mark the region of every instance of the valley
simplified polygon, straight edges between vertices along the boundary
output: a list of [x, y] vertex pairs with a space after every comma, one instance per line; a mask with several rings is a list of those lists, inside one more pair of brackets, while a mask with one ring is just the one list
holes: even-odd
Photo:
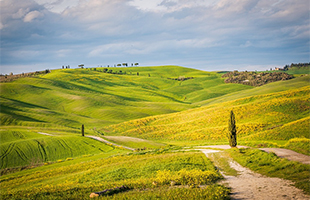
[[[290, 180], [306, 194], [310, 194], [309, 187], [310, 165], [285, 160], [276, 156], [271, 158], [272, 153], [256, 152], [256, 148], [285, 148], [310, 156], [309, 141], [310, 119], [309, 115], [310, 105], [310, 72], [306, 69], [286, 71], [295, 78], [269, 83], [258, 87], [234, 83], [225, 83], [224, 72], [208, 72], [177, 66], [157, 66], [155, 67], [138, 67], [110, 68], [111, 73], [107, 73], [107, 68], [61, 69], [30, 77], [24, 77], [8, 82], [0, 83], [1, 122], [0, 131], [1, 178], [0, 176], [1, 198], [8, 199], [88, 199], [91, 192], [96, 192], [125, 185], [131, 189], [124, 192], [103, 196], [99, 199], [150, 199], [154, 198], [171, 199], [181, 195], [188, 199], [229, 199], [230, 188], [217, 183], [224, 178], [214, 165], [215, 161], [206, 157], [202, 152], [196, 150], [198, 146], [228, 144], [227, 138], [229, 113], [232, 109], [236, 116], [238, 144], [254, 148], [254, 150], [224, 150], [228, 155], [242, 165], [267, 176], [274, 176]], [[281, 169], [285, 175], [294, 169], [301, 171], [294, 177], [282, 176], [273, 172]], [[255, 153], [263, 162], [255, 162], [256, 166], [248, 162]], [[81, 134], [81, 125], [85, 126], [85, 138]], [[272, 167], [272, 158], [281, 164]]]

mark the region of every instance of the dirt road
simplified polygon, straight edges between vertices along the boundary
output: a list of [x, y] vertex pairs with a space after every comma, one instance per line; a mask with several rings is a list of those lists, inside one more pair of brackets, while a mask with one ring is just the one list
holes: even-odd
[[51, 136], [55, 136], [54, 135], [46, 133], [40, 132], [36, 132], [43, 135]]
[[274, 152], [278, 157], [285, 158], [289, 160], [296, 161], [300, 162], [304, 164], [310, 164], [310, 156], [309, 156], [302, 154], [296, 152], [291, 150], [280, 148], [261, 148], [259, 149], [268, 152]]
[[306, 200], [310, 199], [310, 196], [304, 195], [302, 190], [298, 189], [290, 185], [294, 184], [290, 181], [277, 178], [273, 178], [262, 176], [261, 174], [255, 173], [248, 169], [243, 167], [235, 162], [231, 161], [230, 164], [231, 167], [236, 170], [241, 174], [237, 176], [225, 176], [224, 174], [225, 180], [222, 182], [229, 185], [232, 189], [232, 196], [231, 194], [232, 199], [250, 199], [255, 200], [253, 199], [262, 200], [288, 200], [295, 199]]
[[[302, 190], [298, 189], [293, 186], [291, 181], [285, 180], [278, 178], [270, 178], [254, 172], [240, 165], [227, 156], [225, 156], [230, 167], [238, 172], [238, 176], [229, 176], [225, 174], [225, 171], [221, 170], [224, 166], [217, 166], [220, 171], [225, 178], [220, 184], [226, 185], [232, 189], [231, 198], [237, 200], [289, 200], [293, 199], [306, 200], [310, 199], [310, 196], [304, 194]], [[218, 154], [222, 151], [218, 150], [206, 149], [198, 149], [201, 151], [208, 157], [213, 157], [212, 153], [213, 154]], [[224, 154], [220, 154], [222, 156]]]
[[[278, 157], [285, 158], [292, 161], [296, 161], [300, 162], [304, 164], [310, 164], [310, 156], [304, 155], [291, 150], [280, 148], [258, 148], [266, 152], [271, 152], [275, 153]], [[198, 146], [201, 148], [206, 148], [223, 149], [228, 149], [232, 148], [228, 145], [212, 145], [208, 146]], [[251, 147], [243, 146], [236, 146], [239, 148], [249, 148]]]
[[88, 135], [84, 137], [88, 137], [102, 142], [111, 144], [112, 145], [117, 147], [121, 147], [126, 149], [134, 151], [135, 149], [128, 147], [115, 144], [104, 139], [100, 137], [96, 136], [95, 136]]

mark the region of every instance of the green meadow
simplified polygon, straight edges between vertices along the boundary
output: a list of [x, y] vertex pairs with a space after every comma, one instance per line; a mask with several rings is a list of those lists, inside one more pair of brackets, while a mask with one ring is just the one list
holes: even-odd
[[[105, 73], [105, 68], [73, 69], [52, 70], [49, 74], [20, 78], [11, 82], [0, 83], [1, 124], [0, 133], [1, 176], [0, 180], [1, 198], [8, 199], [87, 199], [90, 193], [125, 185], [129, 187], [127, 191], [100, 197], [104, 199], [174, 199], [179, 196], [198, 199], [228, 199], [229, 189], [216, 183], [222, 177], [208, 158], [203, 153], [192, 151], [182, 151], [182, 147], [213, 144], [228, 144], [226, 137], [228, 115], [232, 109], [236, 115], [238, 144], [256, 147], [284, 147], [310, 156], [309, 114], [310, 102], [309, 69], [294, 69], [287, 71], [296, 77], [290, 80], [274, 82], [258, 87], [236, 84], [227, 84], [222, 77], [224, 72], [208, 72], [176, 66], [108, 68], [113, 73]], [[99, 136], [112, 143], [136, 149], [132, 151], [87, 137], [81, 135], [81, 125], [85, 125], [85, 135]]]

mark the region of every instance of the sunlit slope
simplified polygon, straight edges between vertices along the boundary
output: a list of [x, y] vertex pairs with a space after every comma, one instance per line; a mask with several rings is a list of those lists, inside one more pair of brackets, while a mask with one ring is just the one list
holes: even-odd
[[57, 161], [86, 155], [113, 152], [122, 151], [124, 150], [115, 150], [115, 148], [107, 145], [101, 142], [88, 138], [79, 136], [71, 135], [61, 135], [53, 136], [43, 135], [36, 132], [31, 131], [19, 130], [0, 130], [0, 138], [1, 142], [0, 146], [1, 164], [1, 169], [14, 167], [34, 165], [50, 161]]
[[[0, 195], [2, 199], [89, 199], [90, 193], [110, 189], [124, 185], [130, 188], [130, 190], [108, 195], [104, 195], [99, 199], [158, 199], [159, 195], [163, 199], [177, 199], [181, 196], [187, 199], [228, 199], [228, 190], [221, 186], [214, 184], [221, 176], [212, 163], [203, 153], [197, 152], [168, 152], [156, 151], [141, 155], [133, 154], [118, 156], [113, 156], [101, 155], [84, 158], [80, 158], [60, 163], [50, 165], [6, 175], [0, 177]], [[208, 185], [204, 189], [187, 187], [194, 184]], [[170, 185], [171, 179], [179, 185], [172, 188]], [[158, 183], [157, 187], [153, 183]]]
[[258, 95], [267, 94], [271, 94], [276, 92], [287, 91], [293, 89], [302, 88], [300, 87], [308, 86], [310, 82], [310, 77], [308, 76], [304, 76], [296, 78], [290, 80], [273, 82], [262, 86], [253, 88], [246, 90], [234, 92], [229, 93], [229, 94], [210, 99], [209, 99], [199, 102], [199, 104], [204, 105], [208, 105], [212, 104], [225, 102], [234, 100], [247, 97]]
[[[219, 103], [212, 104], [203, 107], [171, 114], [157, 116], [144, 118], [106, 127], [102, 130], [108, 134], [133, 136], [148, 139], [153, 139], [161, 141], [198, 141], [203, 143], [203, 141], [227, 141], [226, 137], [229, 115], [230, 111], [233, 110], [236, 116], [238, 135], [239, 139], [248, 140], [248, 139], [255, 140], [286, 140], [297, 137], [304, 137], [309, 138], [309, 124], [310, 120], [309, 115], [310, 101], [309, 103], [310, 91], [310, 87], [305, 84], [305, 79], [299, 79], [300, 84], [298, 84], [296, 79], [296, 88], [280, 92], [272, 92], [268, 90], [268, 86], [272, 88], [274, 83], [262, 88], [262, 94], [237, 99]], [[250, 93], [260, 93], [257, 87], [247, 91]], [[268, 94], [263, 94], [266, 90]], [[227, 98], [232, 98], [230, 94]], [[302, 87], [299, 86], [306, 85]]]
[[[115, 71], [127, 72], [125, 75], [103, 73], [103, 68], [97, 68], [96, 71], [88, 69], [74, 69], [56, 70], [49, 74], [38, 77], [28, 78], [22, 78], [9, 83], [1, 83], [0, 87], [1, 89], [1, 125], [12, 126], [49, 127], [56, 127], [61, 126], [75, 128], [80, 127], [83, 123], [89, 128], [100, 127], [113, 124], [154, 115], [172, 113], [190, 109], [196, 107], [193, 103], [230, 93], [230, 92], [244, 90], [252, 87], [234, 84], [229, 85], [225, 84], [220, 74], [213, 72], [205, 72], [193, 69], [175, 66], [163, 66], [159, 67], [109, 68]], [[183, 81], [171, 80], [180, 77], [193, 77], [193, 79]]]

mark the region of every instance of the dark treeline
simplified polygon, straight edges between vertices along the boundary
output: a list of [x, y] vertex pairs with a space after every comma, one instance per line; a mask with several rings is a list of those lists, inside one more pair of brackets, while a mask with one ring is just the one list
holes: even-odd
[[[127, 73], [126, 71], [118, 70], [114, 70], [110, 68], [103, 68], [99, 67], [101, 68], [87, 68], [88, 70], [101, 72], [106, 73], [112, 74], [127, 75], [139, 75], [139, 72], [131, 72], [131, 71]], [[150, 77], [150, 74], [149, 75]]]
[[[109, 65], [103, 66], [105, 67], [109, 67], [107, 68], [114, 67], [123, 67], [121, 66], [125, 67], [132, 66], [130, 67], [137, 66], [139, 65], [139, 63], [131, 63], [131, 65], [127, 63], [121, 63], [123, 64], [118, 63], [120, 64]], [[100, 66], [98, 64], [98, 67], [103, 67], [102, 65]]]
[[276, 68], [276, 70], [279, 70], [286, 71], [292, 68], [296, 68], [300, 69], [301, 68], [305, 68], [310, 66], [310, 63], [298, 63], [294, 64], [296, 63], [291, 63], [291, 65], [286, 65], [282, 68]]
[[308, 63], [297, 63], [299, 64], [295, 63], [297, 64], [292, 63], [290, 66], [290, 68], [294, 68], [292, 67], [298, 68], [309, 67], [310, 66], [310, 62]]
[[225, 74], [221, 77], [226, 78], [225, 83], [237, 83], [247, 85], [256, 86], [260, 86], [269, 83], [282, 80], [288, 80], [294, 78], [294, 76], [283, 72], [277, 72], [267, 73], [263, 72], [259, 73], [253, 72], [242, 72], [234, 71]]
[[195, 78], [193, 77], [180, 77], [176, 78], [169, 78], [167, 79], [174, 80], [183, 81]]

